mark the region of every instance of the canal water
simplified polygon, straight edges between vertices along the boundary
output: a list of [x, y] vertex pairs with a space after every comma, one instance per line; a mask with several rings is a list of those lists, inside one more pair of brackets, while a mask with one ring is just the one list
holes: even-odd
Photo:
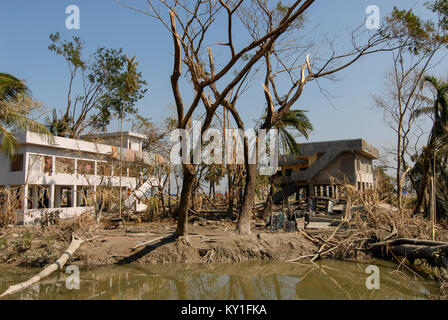
[[[79, 267], [79, 281], [76, 281], [77, 272], [76, 268], [64, 269], [60, 272], [27, 289], [8, 297], [8, 299], [186, 299], [437, 299], [439, 295], [438, 283], [422, 279], [405, 270], [397, 270], [397, 265], [383, 260], [373, 260], [366, 263], [356, 263], [344, 261], [326, 260], [311, 264], [304, 264], [277, 262], [193, 265], [147, 265], [137, 264], [90, 267]], [[0, 292], [6, 290], [9, 285], [25, 281], [37, 273], [42, 269], [0, 266]], [[366, 268], [371, 264], [379, 267], [379, 289], [368, 289], [365, 282], [372, 283], [371, 273], [366, 273]]]

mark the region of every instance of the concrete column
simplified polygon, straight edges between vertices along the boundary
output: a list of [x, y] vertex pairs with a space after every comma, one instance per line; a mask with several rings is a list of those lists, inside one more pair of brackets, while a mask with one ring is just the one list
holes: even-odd
[[53, 156], [52, 158], [52, 162], [51, 175], [55, 175], [56, 173], [56, 156]]
[[49, 190], [49, 208], [54, 208], [55, 206], [55, 185], [53, 184], [51, 184]]
[[310, 197], [315, 196], [315, 189], [314, 185], [310, 184], [307, 187], [307, 197]]
[[[72, 188], [72, 207], [77, 207], [77, 185], [73, 185]], [[76, 165], [75, 166], [76, 168]]]
[[32, 206], [33, 209], [37, 209], [38, 207], [38, 187], [35, 185], [34, 185], [30, 188], [33, 188]]
[[29, 187], [27, 184], [23, 186], [22, 204], [22, 208], [24, 212], [24, 214], [27, 210], [28, 194]]
[[61, 187], [59, 186], [55, 186], [55, 207], [60, 208], [61, 206]]

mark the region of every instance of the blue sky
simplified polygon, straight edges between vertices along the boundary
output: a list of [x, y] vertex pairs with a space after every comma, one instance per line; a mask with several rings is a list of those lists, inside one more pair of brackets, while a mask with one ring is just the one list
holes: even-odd
[[[161, 121], [171, 113], [167, 105], [173, 102], [169, 80], [171, 69], [172, 40], [159, 22], [147, 16], [130, 10], [121, 6], [113, 0], [45, 0], [35, 1], [23, 0], [7, 1], [3, 0], [0, 4], [0, 51], [1, 71], [11, 73], [24, 80], [32, 91], [35, 98], [43, 102], [49, 108], [59, 108], [65, 104], [68, 80], [68, 69], [63, 59], [48, 51], [50, 33], [59, 32], [67, 39], [74, 35], [79, 36], [85, 40], [88, 53], [101, 46], [118, 48], [122, 47], [129, 56], [136, 56], [144, 78], [148, 83], [148, 91], [145, 98], [138, 104], [140, 114]], [[391, 130], [384, 124], [382, 114], [372, 109], [373, 101], [371, 95], [381, 93], [384, 87], [383, 75], [392, 64], [389, 54], [380, 54], [366, 57], [348, 69], [338, 74], [339, 82], [324, 81], [320, 83], [334, 96], [330, 102], [321, 93], [316, 85], [312, 83], [307, 86], [296, 107], [309, 110], [308, 114], [315, 128], [309, 140], [314, 141], [355, 138], [362, 137], [379, 148], [393, 145], [395, 140]], [[316, 36], [326, 33], [330, 33], [338, 37], [338, 43], [342, 48], [348, 43], [350, 31], [363, 22], [366, 16], [365, 10], [368, 5], [376, 5], [380, 8], [382, 16], [390, 12], [394, 5], [403, 8], [416, 7], [417, 12], [421, 12], [421, 5], [425, 1], [409, 0], [392, 1], [388, 0], [318, 0], [312, 7], [307, 16], [309, 23], [316, 27]], [[259, 117], [263, 109], [264, 100], [260, 86], [256, 84], [240, 101], [241, 106], [240, 111], [246, 122]], [[68, 5], [76, 5], [80, 8], [81, 18], [81, 30], [66, 30], [65, 25], [66, 15], [65, 10]], [[131, 0], [127, 4], [144, 7], [145, 1]], [[436, 69], [439, 74], [445, 74], [447, 68], [445, 62]], [[118, 127], [114, 122], [109, 129], [114, 130]]]

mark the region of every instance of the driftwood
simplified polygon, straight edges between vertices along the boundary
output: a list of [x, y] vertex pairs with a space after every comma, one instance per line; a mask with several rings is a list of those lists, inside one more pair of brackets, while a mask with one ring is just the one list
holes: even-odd
[[427, 240], [401, 238], [393, 240], [380, 242], [370, 245], [369, 250], [373, 255], [385, 258], [390, 258], [396, 256], [405, 257], [412, 263], [417, 259], [422, 259], [427, 261], [430, 265], [440, 267], [448, 268], [448, 243], [444, 242]]
[[14, 285], [10, 286], [4, 293], [0, 295], [0, 298], [20, 291], [31, 286], [32, 285], [47, 277], [54, 272], [62, 269], [65, 264], [82, 243], [96, 239], [97, 237], [92, 238], [87, 240], [81, 239], [73, 235], [72, 234], [72, 239], [70, 244], [66, 251], [61, 255], [57, 261], [43, 269], [39, 274], [24, 282]]

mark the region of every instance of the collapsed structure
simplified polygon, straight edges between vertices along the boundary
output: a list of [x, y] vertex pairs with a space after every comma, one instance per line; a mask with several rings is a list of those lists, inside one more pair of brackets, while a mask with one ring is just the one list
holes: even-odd
[[129, 209], [140, 211], [145, 209], [146, 205], [142, 203], [142, 197], [154, 192], [159, 185], [159, 181], [152, 176], [149, 169], [163, 159], [154, 154], [142, 151], [144, 136], [133, 132], [109, 133], [85, 136], [81, 140], [58, 137], [51, 138], [32, 132], [17, 133], [18, 150], [11, 159], [0, 153], [0, 204], [6, 205], [12, 201], [17, 201], [18, 223], [27, 224], [39, 217], [46, 211], [59, 211], [60, 218], [70, 218], [87, 211], [92, 211], [96, 206], [111, 210], [116, 209], [119, 205], [115, 199], [107, 199], [101, 196], [97, 196], [99, 188], [120, 192], [120, 185], [124, 200], [123, 204]]
[[276, 203], [294, 194], [304, 197], [324, 197], [337, 198], [340, 184], [349, 183], [355, 186], [360, 190], [372, 189], [374, 185], [374, 175], [373, 171], [372, 160], [379, 158], [379, 151], [362, 139], [354, 139], [352, 140], [344, 140], [308, 143], [299, 144], [300, 151], [300, 155], [296, 157], [289, 155], [280, 156], [279, 161], [279, 168], [277, 176], [281, 184], [281, 190], [274, 195], [273, 200]]

